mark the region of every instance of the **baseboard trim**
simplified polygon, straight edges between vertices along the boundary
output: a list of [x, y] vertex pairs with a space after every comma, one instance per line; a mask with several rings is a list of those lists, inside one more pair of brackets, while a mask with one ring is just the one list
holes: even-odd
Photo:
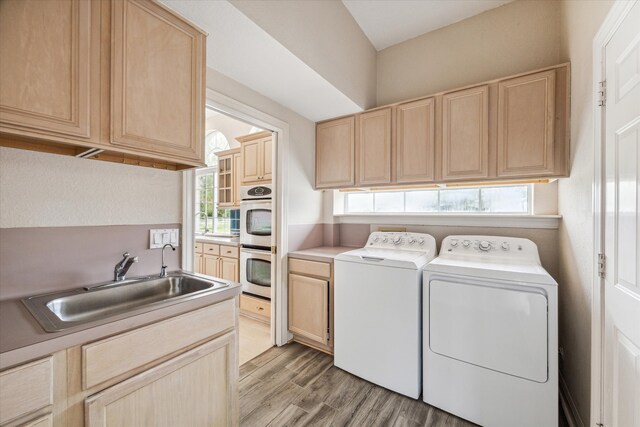
[[566, 383], [562, 375], [560, 373], [559, 377], [560, 393], [560, 400], [561, 408], [563, 412], [568, 423], [569, 427], [585, 427], [585, 426], [578, 412], [574, 401], [569, 391]]

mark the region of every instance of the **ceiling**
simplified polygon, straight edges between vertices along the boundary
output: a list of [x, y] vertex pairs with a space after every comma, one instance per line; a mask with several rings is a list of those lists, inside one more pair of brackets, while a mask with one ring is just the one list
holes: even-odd
[[378, 51], [388, 47], [423, 34], [454, 23], [508, 3], [514, 0], [377, 0], [373, 1], [357, 0], [341, 0], [352, 15], [367, 37]]

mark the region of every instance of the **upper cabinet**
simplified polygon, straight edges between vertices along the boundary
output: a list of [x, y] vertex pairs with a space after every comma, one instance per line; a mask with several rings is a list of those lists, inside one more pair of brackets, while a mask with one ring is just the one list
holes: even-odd
[[505, 177], [525, 175], [543, 175], [553, 174], [555, 170], [555, 148], [556, 142], [555, 133], [556, 111], [556, 70], [550, 70], [499, 82], [498, 87], [498, 140], [497, 144], [498, 166], [498, 177]]
[[112, 2], [112, 45], [111, 126], [112, 130], [111, 144], [151, 153], [195, 160], [201, 159], [204, 130], [204, 61], [205, 37], [203, 33], [156, 2], [149, 0], [120, 0]]
[[461, 179], [480, 179], [489, 177], [488, 157], [489, 153], [489, 114], [488, 110], [489, 90], [487, 85], [445, 94], [442, 98], [442, 180]]
[[122, 0], [112, 1], [90, 0], [0, 1], [0, 106], [0, 145], [74, 155], [93, 149], [105, 150], [95, 158], [171, 169], [203, 165], [203, 148], [206, 34], [156, 0]]
[[271, 183], [272, 179], [272, 151], [273, 147], [272, 140], [272, 133], [268, 131], [264, 131], [236, 138], [241, 144], [241, 167], [240, 180], [242, 185], [259, 184]]
[[435, 98], [429, 98], [421, 100], [397, 105], [396, 122], [396, 183], [409, 184], [435, 181]]
[[240, 148], [231, 149], [217, 152], [216, 155], [218, 158], [218, 207], [232, 208], [239, 207], [240, 200], [239, 193], [239, 183], [240, 165], [238, 161], [241, 157], [240, 152]]
[[[562, 64], [553, 67], [444, 92], [420, 99], [399, 103], [350, 116], [318, 123], [316, 127], [316, 188], [364, 188], [442, 183], [476, 183], [500, 181], [533, 180], [568, 176], [569, 142], [569, 64]], [[352, 154], [351, 146], [355, 146], [355, 159]]]
[[376, 110], [358, 115], [358, 135], [356, 147], [356, 168], [357, 174], [356, 185], [360, 186], [373, 185], [381, 185], [391, 183], [392, 124], [392, 109], [392, 107]]
[[355, 182], [355, 116], [318, 123], [316, 127], [316, 188], [338, 188], [354, 186]]
[[100, 92], [100, 3], [93, 1], [61, 0], [52, 1], [22, 0], [22, 1], [0, 1], [0, 107], [0, 132], [29, 137], [42, 138], [48, 135], [67, 141], [98, 142], [100, 125], [100, 101], [98, 96]]

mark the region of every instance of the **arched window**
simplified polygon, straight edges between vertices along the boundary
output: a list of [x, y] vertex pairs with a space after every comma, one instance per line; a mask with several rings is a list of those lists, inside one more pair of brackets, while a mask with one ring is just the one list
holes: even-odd
[[229, 142], [223, 134], [217, 130], [213, 129], [206, 131], [205, 140], [205, 162], [208, 167], [213, 167], [217, 168], [218, 164], [218, 159], [215, 154], [216, 152], [226, 150], [230, 148]]

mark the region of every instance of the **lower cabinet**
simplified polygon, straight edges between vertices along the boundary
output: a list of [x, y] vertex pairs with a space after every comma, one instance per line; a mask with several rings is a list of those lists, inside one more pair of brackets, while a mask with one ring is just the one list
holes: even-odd
[[122, 426], [128, 425], [137, 426], [173, 427], [181, 425], [198, 426], [214, 426], [233, 425], [233, 396], [237, 379], [237, 370], [235, 358], [235, 332], [231, 332], [204, 344], [129, 379], [92, 396], [85, 400], [86, 415], [86, 426], [95, 427]]
[[220, 245], [200, 242], [196, 242], [194, 256], [194, 270], [195, 272], [235, 282], [239, 282], [239, 249], [235, 246]]
[[288, 328], [294, 336], [294, 340], [319, 349], [329, 353], [333, 353], [333, 267], [332, 262], [322, 262], [289, 257], [288, 302]]

